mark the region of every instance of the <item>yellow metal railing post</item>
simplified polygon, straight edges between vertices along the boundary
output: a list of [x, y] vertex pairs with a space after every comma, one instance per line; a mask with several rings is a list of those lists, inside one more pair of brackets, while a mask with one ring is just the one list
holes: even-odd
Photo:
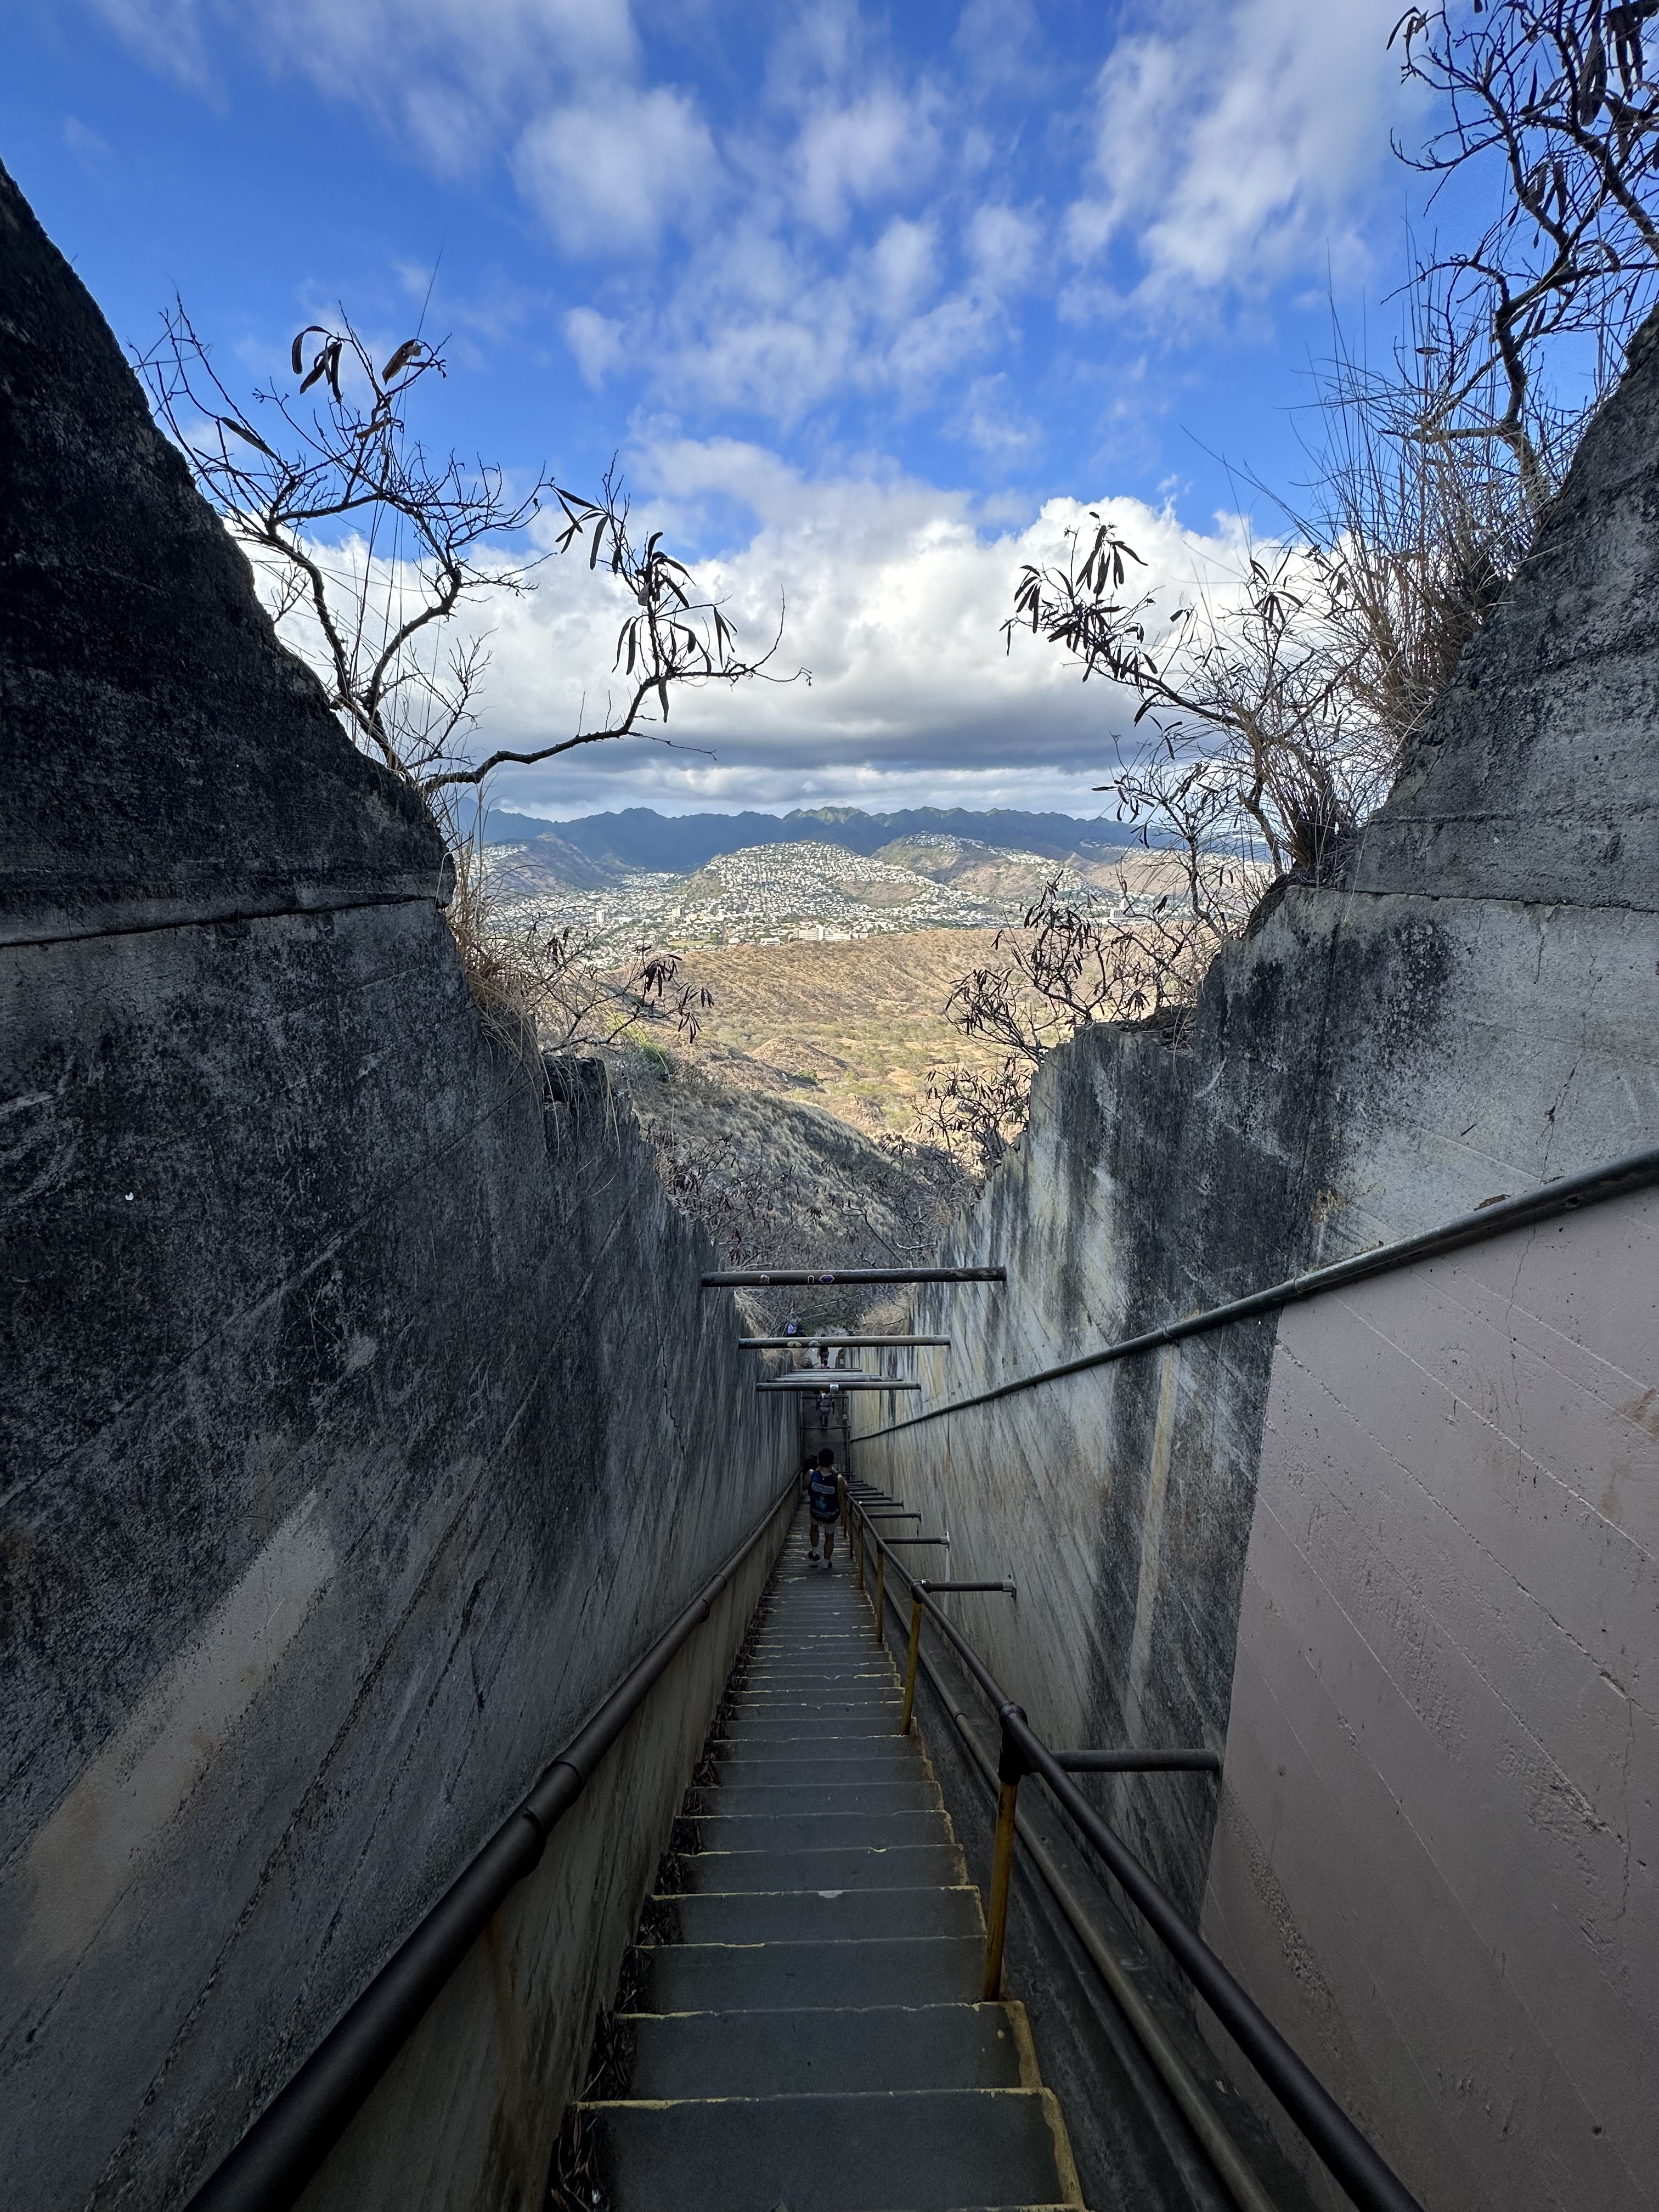
[[[999, 1768], [1000, 1793], [987, 1923], [987, 1940], [981, 1999], [988, 2003], [997, 2001], [1000, 1995], [1016, 1826], [1018, 1786], [1025, 1766], [1012, 1741], [1005, 1718]], [[1003, 1711], [1025, 1718], [1022, 1710], [1011, 1705]]]
[[884, 1589], [884, 1568], [885, 1549], [878, 1541], [877, 1547], [877, 1576], [875, 1601], [875, 1632], [878, 1643], [883, 1643]]
[[900, 1727], [901, 1735], [908, 1735], [911, 1727], [915, 1692], [918, 1667], [923, 1602], [920, 1595], [914, 1595], [907, 1667]]

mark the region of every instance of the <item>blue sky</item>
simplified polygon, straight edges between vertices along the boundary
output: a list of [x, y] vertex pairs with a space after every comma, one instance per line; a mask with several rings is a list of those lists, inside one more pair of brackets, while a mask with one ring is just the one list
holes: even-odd
[[[1163, 577], [1224, 547], [1241, 467], [1276, 483], [1302, 473], [1296, 423], [1334, 299], [1349, 325], [1387, 326], [1385, 296], [1402, 272], [1407, 180], [1388, 143], [1422, 127], [1384, 46], [1398, 0], [1192, 0], [1179, 9], [1048, 0], [799, 8], [689, 0], [9, 0], [0, 154], [125, 343], [147, 343], [177, 290], [230, 382], [280, 374], [293, 329], [343, 304], [386, 342], [405, 336], [430, 289], [428, 329], [448, 334], [449, 377], [421, 427], [431, 438], [581, 485], [619, 448], [636, 495], [699, 560], [754, 635], [787, 602], [785, 659], [811, 665], [813, 683], [690, 703], [682, 731], [716, 758], [629, 744], [501, 779], [501, 802], [566, 815], [603, 805], [1033, 804], [1094, 812], [1115, 702], [1030, 645], [1006, 659], [997, 630], [1020, 559], [1057, 548], [1079, 504], [1107, 501]], [[603, 693], [616, 615], [591, 577], [552, 567], [533, 599], [495, 617], [487, 733], [494, 743], [561, 732]]]

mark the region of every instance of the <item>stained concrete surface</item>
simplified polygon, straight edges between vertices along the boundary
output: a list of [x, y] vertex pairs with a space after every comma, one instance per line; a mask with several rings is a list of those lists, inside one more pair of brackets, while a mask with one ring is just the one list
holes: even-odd
[[[1588, 438], [1531, 561], [1479, 640], [1339, 881], [1276, 886], [1244, 941], [1216, 962], [1184, 1037], [1146, 1028], [1092, 1030], [1043, 1064], [1026, 1137], [947, 1243], [946, 1261], [1006, 1266], [1006, 1290], [930, 1289], [912, 1302], [907, 1326], [953, 1335], [951, 1359], [915, 1355], [930, 1407], [1659, 1139], [1659, 350], [1650, 329]], [[1375, 2021], [1430, 2002], [1439, 1922], [1396, 1932], [1392, 1892], [1347, 1886], [1345, 1819], [1297, 1801], [1298, 1849], [1249, 1850], [1233, 1778], [1234, 1743], [1273, 1729], [1258, 1699], [1264, 1585], [1246, 1574], [1283, 1441], [1276, 1414], [1303, 1317], [1282, 1334], [1270, 1317], [888, 1437], [875, 1410], [854, 1407], [853, 1470], [922, 1508], [960, 1577], [1013, 1576], [1019, 1602], [964, 1599], [963, 1621], [1051, 1741], [1206, 1744], [1229, 1754], [1219, 1805], [1166, 1778], [1101, 1780], [1097, 1799], [1194, 1921], [1223, 1898], [1243, 1978], [1274, 1997], [1301, 1989], [1285, 2023], [1315, 2054], [1388, 2046], [1386, 2059], [1346, 2073], [1383, 2148], [1429, 2207], [1583, 2203], [1619, 2170], [1651, 2202], [1655, 2033], [1597, 2003], [1607, 1948], [1641, 1956], [1650, 1869], [1621, 1843], [1639, 1826], [1618, 1731], [1589, 1719], [1561, 1848], [1545, 1847], [1561, 1801], [1511, 1787], [1513, 1739], [1496, 1723], [1472, 1727], [1459, 1757], [1472, 1797], [1492, 1811], [1424, 1839], [1447, 1944], [1463, 1942], [1449, 1855], [1470, 1846], [1494, 1879], [1523, 1885], [1510, 1923], [1476, 1941], [1486, 1989], [1432, 2066]], [[1561, 1563], [1547, 1621], [1484, 1567], [1481, 1540], [1430, 1547], [1457, 1635], [1540, 1738], [1534, 1705], [1575, 1709], [1620, 1592], [1592, 1570], [1593, 1540], [1553, 1524], [1540, 1541]], [[1643, 1492], [1651, 1480], [1652, 1349], [1614, 1350], [1610, 1315], [1648, 1311], [1656, 1270], [1647, 1236], [1609, 1249], [1606, 1303], [1576, 1303], [1554, 1332], [1564, 1373], [1598, 1362], [1628, 1376], [1626, 1399], [1565, 1429], [1585, 1496]], [[1450, 1461], [1409, 1412], [1411, 1357], [1382, 1346], [1345, 1305], [1343, 1370], [1374, 1380], [1377, 1446], [1455, 1498], [1476, 1477], [1484, 1445], [1467, 1425]], [[1274, 1627], [1325, 1686], [1300, 1752], [1310, 1775], [1367, 1767], [1362, 1686], [1324, 1652], [1311, 1598]], [[1329, 1586], [1366, 1588], [1386, 1491], [1382, 1466], [1342, 1458], [1321, 1539], [1346, 1554]], [[1470, 1351], [1460, 1402], [1501, 1401], [1516, 1353], [1506, 1310]], [[1507, 1984], [1561, 1989], [1573, 1996], [1539, 2003], [1511, 2096], [1468, 2086], [1510, 2079]], [[1659, 1638], [1645, 1601], [1626, 1614], [1628, 1659], [1607, 1670], [1633, 1717]], [[1586, 2075], [1609, 2085], [1593, 2125], [1566, 2143], [1555, 2124]], [[1432, 1571], [1408, 1546], [1389, 1570], [1409, 1592]], [[1561, 1951], [1542, 1934], [1553, 1919], [1580, 1930]], [[1500, 1854], [1510, 1825], [1540, 1838]], [[1514, 1656], [1529, 1618], [1537, 1663]]]
[[[649, 1155], [602, 1073], [483, 1033], [438, 905], [448, 884], [441, 844], [411, 798], [346, 743], [313, 678], [276, 646], [241, 560], [161, 439], [95, 307], [0, 174], [0, 712], [9, 790], [0, 904], [0, 1210], [6, 1259], [0, 1358], [0, 2200], [21, 2209], [182, 2203], [516, 1802], [535, 1772], [752, 1526], [793, 1462], [793, 1419], [754, 1395], [730, 1300], [698, 1295], [711, 1248], [666, 1202]], [[538, 2200], [554, 2129], [743, 1624], [733, 1593], [440, 2002], [453, 2039], [416, 2039], [312, 2194], [315, 2201], [494, 2207]]]

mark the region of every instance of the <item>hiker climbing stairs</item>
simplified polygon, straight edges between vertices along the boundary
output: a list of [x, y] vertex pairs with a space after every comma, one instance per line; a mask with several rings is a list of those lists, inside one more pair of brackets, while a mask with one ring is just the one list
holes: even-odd
[[1018, 2002], [980, 2002], [986, 1952], [983, 1913], [921, 1744], [899, 1734], [900, 1682], [849, 1572], [808, 1563], [805, 1528], [798, 1522], [781, 1564], [772, 1603], [739, 1678], [715, 1789], [704, 1793], [696, 1849], [681, 1856], [684, 1893], [654, 1900], [649, 1924], [672, 1937], [647, 1946], [638, 2008], [621, 2021], [635, 2052], [626, 2094], [583, 2106], [614, 2212], [967, 2212], [967, 2209], [1081, 2205], [1060, 2110], [1040, 2081], [1025, 2014]]

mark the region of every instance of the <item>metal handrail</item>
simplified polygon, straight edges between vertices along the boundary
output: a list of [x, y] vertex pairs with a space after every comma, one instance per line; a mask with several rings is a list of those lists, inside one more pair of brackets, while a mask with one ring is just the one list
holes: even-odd
[[889, 1435], [1247, 1319], [1255, 1318], [1341, 1287], [1588, 1206], [1601, 1203], [1659, 1182], [1659, 1147], [1651, 1147], [1558, 1180], [1521, 1195], [1492, 1200], [1437, 1228], [1391, 1242], [1055, 1364], [866, 1432], [862, 1442]]
[[[1218, 1958], [1186, 1922], [1176, 1905], [1085, 1797], [941, 1607], [896, 1559], [915, 1607], [924, 1610], [940, 1629], [997, 1714], [1001, 1733], [999, 1808], [988, 1928], [986, 1997], [994, 1999], [1000, 1986], [1018, 1782], [1026, 1774], [1036, 1774], [1093, 1849], [1332, 2173], [1362, 2212], [1423, 2212], [1419, 2203]], [[870, 1524], [869, 1538], [878, 1549], [877, 1634], [884, 1643], [885, 1539]], [[848, 1498], [860, 1525], [860, 1552], [866, 1517], [861, 1500]]]
[[907, 1666], [899, 1729], [901, 1735], [908, 1735], [911, 1725], [920, 1650], [921, 1606], [918, 1592], [978, 1593], [1017, 1595], [1017, 1585], [1011, 1577], [997, 1581], [912, 1581], [913, 1602]]
[[[1170, 2095], [1241, 2212], [1280, 2212], [1242, 2152], [1129, 1970], [1107, 1941], [1021, 1806], [1016, 1815], [1016, 1829], [1027, 1855]], [[986, 1752], [932, 1656], [922, 1651], [919, 1661], [961, 1740], [963, 1749], [998, 1796], [997, 1760]]]
[[998, 1267], [854, 1267], [819, 1270], [792, 1268], [712, 1271], [700, 1276], [701, 1288], [735, 1287], [798, 1286], [842, 1284], [896, 1285], [913, 1283], [1006, 1283], [1006, 1269]]
[[952, 1340], [947, 1336], [899, 1335], [857, 1335], [761, 1337], [739, 1337], [737, 1348], [745, 1350], [887, 1348], [949, 1347]]
[[189, 2202], [188, 2212], [289, 2212], [504, 1899], [539, 1863], [550, 1836], [652, 1689], [785, 1506], [798, 1500], [798, 1476], [788, 1482], [727, 1562], [658, 1638], [537, 1780], [520, 1806], [476, 1856]]
[[1220, 1754], [1212, 1750], [1197, 1747], [1163, 1749], [1108, 1748], [1053, 1753], [1056, 1763], [1067, 1772], [1202, 1771], [1220, 1775], [1223, 1765]]

